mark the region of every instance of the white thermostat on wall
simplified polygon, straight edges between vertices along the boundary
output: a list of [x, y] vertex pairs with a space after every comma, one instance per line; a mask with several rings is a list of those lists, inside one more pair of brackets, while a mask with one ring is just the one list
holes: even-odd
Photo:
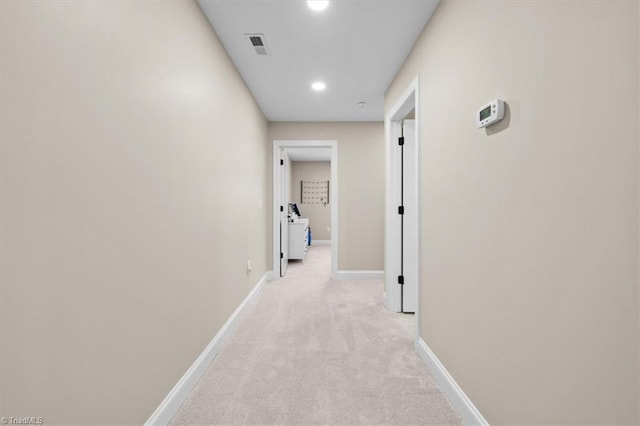
[[483, 128], [491, 125], [503, 119], [504, 117], [504, 101], [497, 99], [490, 102], [478, 109], [476, 116], [476, 124], [478, 128]]

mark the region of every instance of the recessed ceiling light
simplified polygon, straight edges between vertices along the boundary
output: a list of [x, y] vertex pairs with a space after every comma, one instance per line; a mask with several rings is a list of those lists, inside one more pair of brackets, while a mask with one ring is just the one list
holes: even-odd
[[323, 91], [326, 89], [326, 85], [325, 83], [320, 81], [313, 82], [311, 86], [314, 91]]
[[367, 105], [366, 102], [362, 101], [360, 103], [359, 101], [356, 105], [358, 106], [356, 107], [363, 108]]
[[315, 11], [321, 11], [327, 8], [329, 4], [329, 0], [307, 0], [308, 7]]

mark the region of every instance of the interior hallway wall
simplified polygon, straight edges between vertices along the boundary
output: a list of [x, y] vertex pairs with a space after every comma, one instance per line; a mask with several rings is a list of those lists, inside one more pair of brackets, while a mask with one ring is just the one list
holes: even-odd
[[[269, 140], [338, 140], [338, 224], [339, 228], [338, 255], [338, 270], [384, 270], [384, 221], [385, 175], [384, 126], [382, 122], [270, 122], [269, 127]], [[268, 173], [270, 178], [272, 171], [270, 165]]]
[[285, 183], [288, 187], [284, 191], [287, 198], [286, 200], [283, 200], [285, 205], [292, 202], [293, 198], [293, 163], [290, 158], [286, 152], [281, 152], [281, 158], [284, 159], [285, 173]]
[[[474, 2], [445, 0], [439, 5], [386, 95], [387, 113], [415, 76], [420, 75], [421, 189], [421, 323], [422, 337], [491, 424], [638, 424], [638, 133], [638, 1], [540, 2]], [[487, 130], [475, 128], [474, 116], [479, 106], [497, 97], [505, 100], [509, 108], [504, 121]]]
[[[47, 424], [140, 424], [146, 420], [266, 271], [267, 267], [267, 159], [267, 123], [197, 4], [192, 1], [27, 1], [2, 1], [0, 33], [2, 110], [0, 155], [1, 231], [1, 416], [42, 416]], [[253, 273], [246, 273], [247, 259], [253, 262]]]
[[331, 240], [330, 227], [331, 225], [330, 202], [325, 205], [309, 203], [303, 204], [301, 198], [301, 181], [305, 180], [322, 181], [330, 181], [331, 161], [294, 161], [292, 164], [292, 202], [297, 203], [303, 217], [308, 218], [313, 240]]

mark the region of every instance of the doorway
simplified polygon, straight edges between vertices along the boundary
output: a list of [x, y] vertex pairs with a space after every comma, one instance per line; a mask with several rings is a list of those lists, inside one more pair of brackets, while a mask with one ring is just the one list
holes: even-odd
[[416, 313], [417, 329], [419, 328], [419, 302], [420, 298], [419, 271], [419, 240], [420, 233], [419, 220], [420, 216], [419, 191], [419, 123], [418, 78], [416, 77], [396, 104], [385, 118], [387, 171], [387, 193], [385, 223], [385, 307], [392, 312]]
[[[274, 278], [285, 276], [288, 263], [289, 252], [288, 243], [289, 214], [292, 188], [290, 188], [291, 170], [292, 159], [305, 154], [316, 157], [321, 152], [327, 155], [321, 159], [330, 161], [330, 178], [327, 187], [327, 197], [325, 201], [330, 209], [331, 278], [337, 277], [338, 241], [338, 227], [337, 218], [338, 206], [337, 141], [274, 140], [273, 145], [273, 235], [273, 264]], [[309, 224], [312, 229], [314, 224]]]

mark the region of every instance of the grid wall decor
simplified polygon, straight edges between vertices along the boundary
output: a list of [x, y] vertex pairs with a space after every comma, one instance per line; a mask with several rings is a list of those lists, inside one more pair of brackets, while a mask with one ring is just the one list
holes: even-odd
[[302, 204], [321, 204], [325, 205], [329, 203], [329, 180], [301, 180], [301, 198]]

